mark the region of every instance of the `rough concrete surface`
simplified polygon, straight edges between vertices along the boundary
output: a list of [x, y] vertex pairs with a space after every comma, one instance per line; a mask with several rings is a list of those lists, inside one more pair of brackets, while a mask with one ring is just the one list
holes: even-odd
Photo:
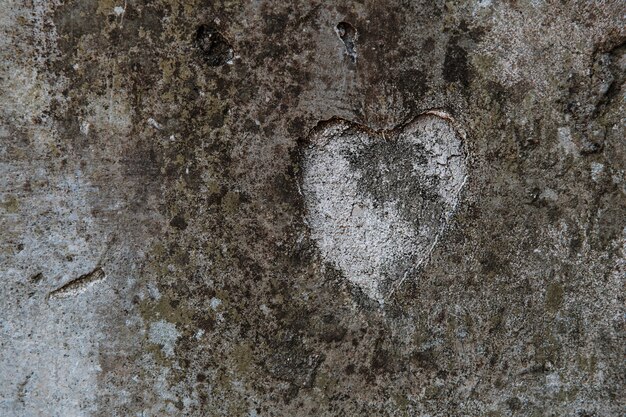
[[0, 0], [0, 416], [621, 416], [624, 411], [624, 279], [626, 275], [626, 7], [623, 1], [478, 0], [474, 1], [344, 1]]

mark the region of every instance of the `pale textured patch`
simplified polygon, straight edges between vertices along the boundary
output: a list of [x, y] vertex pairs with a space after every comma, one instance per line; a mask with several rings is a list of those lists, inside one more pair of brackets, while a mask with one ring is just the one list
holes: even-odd
[[[83, 120], [81, 120], [81, 130], [84, 134], [88, 134], [91, 129], [105, 136], [124, 136], [129, 135], [132, 127], [131, 114], [131, 108], [127, 98], [126, 90], [110, 88], [105, 95], [92, 95], [85, 109], [85, 115]], [[83, 127], [86, 122], [86, 129]]]
[[[0, 247], [0, 268], [2, 279], [0, 290], [0, 309], [3, 313], [0, 328], [0, 343], [2, 347], [0, 358], [0, 375], [11, 375], [0, 380], [0, 412], [1, 416], [40, 415], [41, 410], [54, 409], [59, 415], [70, 416], [92, 415], [95, 410], [97, 377], [101, 369], [96, 355], [102, 340], [100, 317], [96, 310], [101, 304], [95, 291], [82, 292], [84, 282], [89, 287], [94, 281], [78, 280], [76, 285], [62, 286], [95, 268], [105, 252], [110, 238], [105, 232], [93, 228], [89, 200], [96, 191], [84, 178], [79, 169], [62, 181], [52, 182], [55, 177], [47, 169], [39, 168], [29, 171], [28, 165], [0, 163], [0, 170], [8, 174], [0, 178], [0, 189], [19, 189], [27, 177], [31, 181], [32, 189], [29, 193], [17, 193], [18, 211], [9, 215], [0, 210], [0, 228], [5, 232]], [[64, 288], [47, 300], [45, 295], [59, 288]], [[18, 241], [24, 246], [21, 252], [13, 249]], [[99, 273], [89, 277], [100, 279]], [[0, 202], [6, 196], [0, 192]]]
[[368, 296], [382, 303], [397, 282], [414, 272], [430, 253], [458, 203], [459, 195], [467, 176], [463, 146], [459, 135], [446, 119], [433, 114], [421, 116], [400, 131], [374, 133], [344, 121], [335, 122], [314, 133], [310, 145], [306, 150], [303, 177], [303, 188], [308, 212], [307, 217], [313, 239], [317, 244], [323, 257], [341, 271], [349, 281], [361, 288]]
[[572, 155], [576, 157], [580, 156], [578, 148], [574, 142], [571, 135], [571, 131], [569, 127], [562, 127], [558, 129], [558, 134], [559, 144], [563, 152], [568, 155]]
[[[55, 294], [69, 296], [47, 300], [45, 295], [96, 267], [106, 250], [110, 233], [95, 227], [91, 203], [99, 192], [86, 176], [75, 155], [58, 147], [57, 122], [50, 116], [52, 103], [60, 113], [68, 100], [61, 94], [66, 82], [63, 77], [48, 71], [49, 65], [58, 54], [56, 47], [56, 31], [51, 17], [58, 2], [38, 0], [27, 2], [0, 0], [0, 202], [12, 202], [0, 210], [0, 312], [0, 399], [0, 416], [87, 416], [96, 414], [97, 380], [101, 370], [97, 355], [103, 339], [98, 308], [102, 305], [93, 292], [78, 293], [85, 281], [80, 281]], [[68, 157], [69, 163], [59, 168], [61, 156]]]
[[151, 324], [149, 331], [149, 339], [151, 343], [161, 345], [163, 352], [166, 356], [171, 357], [174, 355], [174, 348], [177, 340], [180, 336], [180, 334], [176, 328], [175, 324], [162, 320]]
[[602, 173], [604, 172], [604, 168], [605, 168], [603, 164], [595, 162], [590, 163], [591, 170], [591, 177], [593, 181], [598, 182], [601, 177]]
[[[20, 130], [25, 134], [33, 148], [39, 155], [44, 155], [54, 147], [56, 132], [53, 120], [49, 117], [50, 104], [54, 100], [59, 109], [64, 106], [65, 99], [61, 93], [66, 81], [63, 77], [50, 74], [45, 69], [46, 61], [50, 60], [57, 54], [56, 45], [56, 30], [48, 15], [58, 2], [38, 0], [30, 2], [21, 2], [13, 0], [0, 0], [0, 123]], [[3, 140], [0, 150], [0, 157], [5, 151], [5, 146], [11, 143], [7, 140]]]
[[[499, 83], [510, 87], [520, 82], [533, 87], [533, 100], [548, 98], [562, 88], [554, 81], [565, 68], [571, 73], [587, 74], [589, 70], [589, 55], [579, 51], [593, 50], [595, 45], [609, 33], [614, 26], [623, 26], [623, 8], [620, 2], [602, 2], [602, 7], [593, 7], [594, 25], [582, 25], [573, 15], [581, 12], [581, 8], [573, 8], [565, 4], [559, 5], [537, 0], [529, 2], [532, 6], [522, 13], [503, 2], [492, 2], [493, 26], [479, 45], [474, 56], [482, 56], [492, 63], [488, 72], [490, 77]], [[567, 34], [555, 37], [548, 34]]]

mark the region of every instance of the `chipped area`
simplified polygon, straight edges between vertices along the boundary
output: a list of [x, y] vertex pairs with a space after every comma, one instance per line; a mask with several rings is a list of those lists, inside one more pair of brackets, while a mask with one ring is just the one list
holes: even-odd
[[90, 288], [96, 283], [105, 279], [106, 275], [102, 268], [98, 267], [90, 272], [82, 275], [75, 279], [50, 292], [48, 296], [50, 299], [69, 297], [78, 295]]
[[358, 37], [358, 32], [350, 23], [346, 22], [339, 22], [335, 29], [337, 34], [341, 40], [344, 44], [345, 48], [345, 54], [348, 56], [352, 63], [356, 63], [357, 57], [356, 44]]

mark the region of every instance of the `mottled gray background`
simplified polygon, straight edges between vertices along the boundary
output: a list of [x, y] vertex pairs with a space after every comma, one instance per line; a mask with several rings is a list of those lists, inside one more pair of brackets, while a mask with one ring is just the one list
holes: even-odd
[[[0, 416], [620, 416], [624, 410], [624, 277], [626, 273], [625, 6], [623, 1], [482, 0], [478, 1], [343, 1], [0, 0]], [[458, 209], [424, 267], [404, 281], [384, 305], [372, 301], [323, 258], [311, 236], [300, 191], [302, 151], [319, 121], [337, 117], [377, 130], [396, 128], [429, 108], [446, 110], [467, 133], [468, 177]]]

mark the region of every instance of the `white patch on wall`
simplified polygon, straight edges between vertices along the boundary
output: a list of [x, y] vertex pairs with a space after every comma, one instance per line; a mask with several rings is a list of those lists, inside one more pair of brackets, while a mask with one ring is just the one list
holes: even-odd
[[561, 127], [557, 129], [559, 142], [561, 148], [565, 154], [570, 155], [577, 157], [579, 156], [579, 152], [578, 148], [572, 138], [571, 131], [569, 127]]
[[312, 238], [317, 244], [323, 258], [343, 273], [345, 277], [371, 298], [381, 303], [401, 281], [415, 272], [428, 256], [454, 212], [467, 177], [466, 156], [461, 136], [452, 124], [450, 117], [441, 112], [430, 112], [420, 116], [402, 128], [391, 131], [373, 132], [364, 127], [340, 120], [326, 123], [312, 134], [310, 143], [304, 153], [302, 187], [307, 209], [307, 219]]
[[161, 346], [164, 354], [168, 357], [174, 357], [174, 348], [177, 341], [180, 336], [179, 332], [176, 328], [175, 324], [162, 320], [150, 324], [149, 337], [150, 342]]
[[593, 161], [590, 165], [591, 169], [591, 177], [593, 181], [598, 182], [602, 175], [604, 171], [604, 165], [600, 163], [594, 162]]

